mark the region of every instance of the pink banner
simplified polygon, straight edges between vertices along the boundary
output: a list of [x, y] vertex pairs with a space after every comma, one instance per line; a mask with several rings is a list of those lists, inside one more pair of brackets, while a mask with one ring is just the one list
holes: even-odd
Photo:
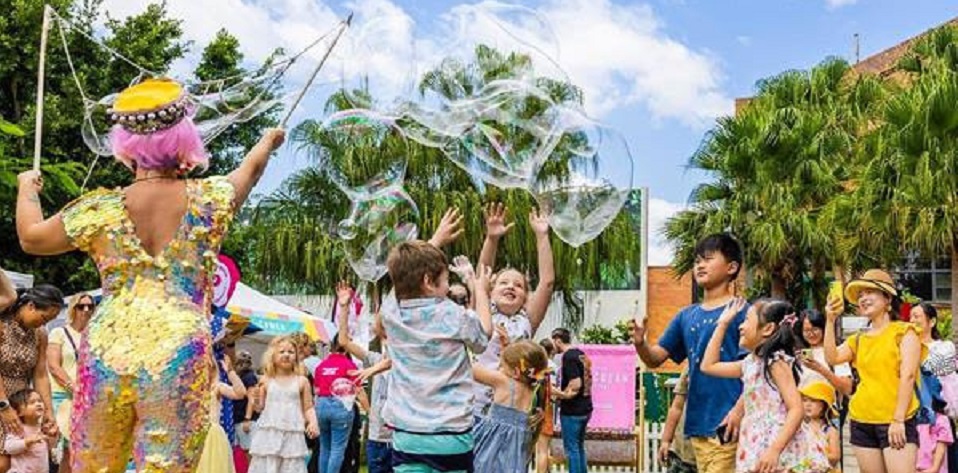
[[636, 399], [636, 377], [637, 355], [633, 345], [581, 345], [577, 347], [585, 352], [591, 363], [592, 398], [594, 409], [588, 428], [632, 431], [635, 425]]

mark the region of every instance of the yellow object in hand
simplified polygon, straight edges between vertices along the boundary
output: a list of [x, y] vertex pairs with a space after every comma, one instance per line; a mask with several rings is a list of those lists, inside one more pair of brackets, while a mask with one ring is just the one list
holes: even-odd
[[830, 282], [829, 291], [827, 299], [828, 301], [835, 300], [844, 300], [844, 290], [842, 282], [839, 280]]

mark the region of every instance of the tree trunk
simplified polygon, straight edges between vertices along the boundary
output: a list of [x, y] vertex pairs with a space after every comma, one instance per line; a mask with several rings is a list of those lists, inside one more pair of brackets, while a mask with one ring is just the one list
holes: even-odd
[[952, 317], [951, 330], [952, 340], [958, 343], [958, 323], [955, 323], [955, 314], [958, 313], [958, 241], [954, 241], [951, 251], [951, 311]]
[[773, 272], [771, 275], [771, 297], [785, 300], [786, 297], [787, 287], [787, 283], [782, 275], [777, 272]]

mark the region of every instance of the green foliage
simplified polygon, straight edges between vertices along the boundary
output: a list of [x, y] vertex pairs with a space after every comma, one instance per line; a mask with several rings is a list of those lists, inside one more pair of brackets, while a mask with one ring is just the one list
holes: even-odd
[[594, 325], [583, 330], [580, 336], [582, 342], [586, 344], [606, 344], [610, 345], [631, 343], [631, 333], [628, 326], [629, 321], [621, 320], [612, 327], [608, 327], [600, 325]]
[[[93, 265], [85, 255], [77, 253], [51, 258], [39, 258], [21, 253], [14, 225], [16, 175], [32, 166], [32, 159], [28, 158], [33, 146], [38, 50], [44, 3], [78, 26], [63, 32], [81, 88], [74, 81], [56, 21], [49, 32], [43, 123], [42, 170], [45, 177], [45, 188], [42, 196], [45, 214], [49, 215], [79, 195], [81, 183], [95, 159], [82, 140], [81, 127], [84, 115], [84, 104], [80, 92], [94, 100], [128, 86], [138, 73], [134, 67], [117, 59], [80, 33], [92, 34], [135, 63], [160, 74], [168, 72], [171, 64], [185, 55], [193, 45], [183, 39], [182, 20], [171, 17], [165, 3], [160, 2], [150, 5], [141, 13], [122, 20], [108, 18], [101, 28], [102, 0], [18, 0], [6, 4], [0, 19], [0, 115], [5, 121], [0, 120], [0, 249], [0, 268], [35, 274], [37, 281], [56, 284], [69, 293], [98, 286], [99, 278]], [[196, 74], [205, 78], [228, 77], [242, 69], [238, 41], [222, 30], [206, 49]], [[211, 149], [213, 166], [218, 172], [230, 169], [239, 148], [246, 149], [263, 127], [273, 124], [269, 116], [233, 127]], [[131, 182], [132, 173], [111, 158], [98, 158], [86, 188], [123, 186]]]

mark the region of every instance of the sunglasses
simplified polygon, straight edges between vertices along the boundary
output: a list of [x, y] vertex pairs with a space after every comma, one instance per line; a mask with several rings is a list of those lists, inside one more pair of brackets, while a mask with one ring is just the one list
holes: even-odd
[[78, 304], [75, 306], [77, 311], [90, 311], [94, 310], [96, 306], [93, 304], [89, 304], [83, 303], [85, 304]]

